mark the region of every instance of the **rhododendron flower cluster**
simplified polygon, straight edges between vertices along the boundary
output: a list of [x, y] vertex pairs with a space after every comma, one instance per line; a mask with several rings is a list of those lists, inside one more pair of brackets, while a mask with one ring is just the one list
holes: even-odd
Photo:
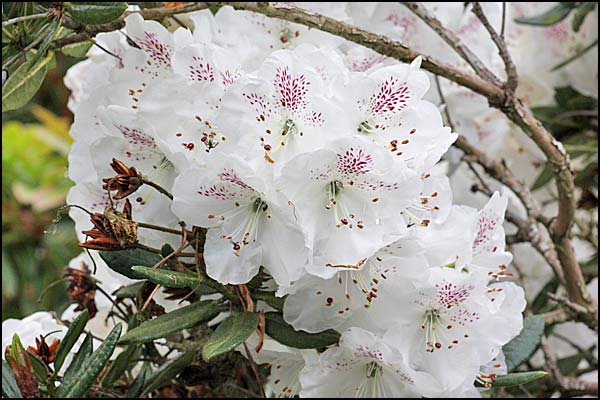
[[[443, 124], [439, 108], [423, 98], [430, 89], [430, 78], [420, 70], [420, 57], [409, 65], [382, 59], [356, 62], [361, 49], [327, 34], [224, 7], [213, 17], [208, 11], [191, 14], [195, 30], [180, 28], [171, 33], [155, 21], [144, 21], [137, 13], [127, 17], [125, 33], [100, 34], [97, 40], [115, 56], [93, 49], [89, 60], [70, 70], [67, 82], [77, 82], [69, 105], [75, 114], [69, 172], [76, 184], [69, 195], [69, 202], [99, 213], [108, 205], [120, 207], [123, 201], [101, 189], [100, 181], [109, 182], [111, 159], [116, 159], [172, 193], [172, 200], [146, 185], [130, 196], [134, 220], [177, 228], [177, 222], [207, 228], [204, 256], [207, 275], [223, 284], [246, 284], [262, 269], [272, 278], [277, 297], [286, 295], [283, 318], [296, 329], [314, 333], [332, 328], [343, 334], [339, 345], [323, 352], [277, 348], [281, 371], [273, 372], [269, 387], [274, 395], [331, 396], [435, 396], [478, 392], [474, 383], [491, 381], [481, 370], [501, 355], [501, 347], [520, 332], [525, 303], [522, 289], [503, 280], [512, 257], [505, 250], [502, 224], [508, 197], [496, 194], [482, 211], [453, 205], [449, 182], [439, 161], [458, 136]], [[173, 235], [139, 228], [138, 241], [151, 245], [174, 243]], [[88, 216], [75, 207], [71, 212], [80, 231], [89, 227]], [[255, 355], [270, 354], [272, 344]], [[286, 385], [280, 385], [282, 374], [289, 374]]]
[[[74, 141], [69, 157], [69, 176], [75, 183], [66, 199], [83, 247], [94, 249], [183, 247], [181, 237], [202, 232], [202, 242], [183, 257], [220, 285], [248, 285], [260, 278], [276, 298], [283, 298], [283, 320], [296, 330], [313, 334], [333, 329], [341, 335], [338, 343], [318, 349], [288, 347], [265, 334], [251, 336], [252, 350], [238, 349], [255, 362], [271, 364], [266, 394], [284, 397], [476, 397], [507, 371], [502, 347], [521, 332], [526, 301], [523, 290], [511, 280], [513, 255], [506, 249], [504, 217], [513, 194], [501, 187], [476, 208], [455, 204], [462, 191], [453, 196], [445, 155], [456, 161], [449, 149], [460, 133], [496, 153], [514, 145], [508, 120], [488, 107], [483, 97], [444, 81], [433, 86], [432, 76], [421, 69], [421, 56], [407, 65], [319, 30], [223, 6], [214, 15], [208, 10], [187, 14], [190, 26], [171, 29], [131, 12], [122, 31], [98, 34], [86, 60], [70, 69], [65, 80], [72, 92], [69, 106], [75, 117], [71, 131]], [[298, 5], [413, 45], [429, 53], [449, 54], [451, 50], [406, 8], [394, 3], [349, 3], [344, 5], [303, 3]], [[491, 68], [503, 71], [495, 47], [490, 46], [479, 19], [463, 18], [462, 3], [427, 5], [441, 15]], [[71, 267], [83, 271], [94, 267], [111, 292], [132, 281], [110, 270], [94, 250], [73, 260]], [[526, 66], [517, 65], [529, 79], [519, 89], [543, 104], [549, 71], [527, 73]], [[89, 329], [100, 331], [112, 326], [109, 301], [94, 304], [103, 320]], [[447, 107], [452, 109], [456, 132], [444, 123], [438, 103], [444, 91]], [[501, 18], [500, 3], [484, 5], [491, 21]], [[534, 34], [515, 30], [508, 44], [519, 53], [519, 35]], [[468, 183], [461, 168], [451, 177], [455, 186]], [[71, 320], [79, 308], [71, 307], [62, 317]], [[273, 310], [269, 304], [258, 301], [259, 312]], [[510, 5], [510, 12], [520, 16], [521, 6]], [[461, 60], [451, 58], [450, 62], [465, 70]], [[569, 54], [563, 42], [556, 51]], [[520, 158], [508, 162], [519, 166]]]

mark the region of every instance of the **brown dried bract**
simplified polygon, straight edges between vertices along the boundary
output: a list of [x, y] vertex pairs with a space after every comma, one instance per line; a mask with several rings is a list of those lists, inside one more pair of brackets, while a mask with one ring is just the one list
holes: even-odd
[[104, 214], [94, 213], [90, 218], [94, 228], [90, 230], [83, 231], [83, 233], [91, 238], [85, 242], [80, 244], [81, 247], [96, 250], [112, 251], [125, 249], [133, 247], [137, 244], [137, 234], [138, 224], [131, 220], [131, 204], [127, 199], [122, 212], [120, 212], [111, 207], [106, 208]]
[[77, 269], [66, 267], [63, 276], [64, 278], [68, 278], [69, 284], [67, 291], [73, 303], [78, 305], [75, 310], [78, 311], [88, 310], [89, 318], [93, 318], [97, 312], [97, 308], [95, 303], [96, 281], [91, 275], [89, 269], [85, 263], [81, 261], [81, 269]]
[[47, 367], [54, 362], [60, 342], [60, 340], [56, 339], [49, 345], [47, 344], [44, 336], [40, 334], [39, 338], [35, 338], [36, 346], [29, 346], [28, 351], [36, 355]]
[[110, 165], [117, 174], [116, 176], [108, 178], [103, 178], [103, 189], [118, 192], [113, 195], [113, 199], [120, 200], [132, 194], [143, 185], [143, 180], [134, 167], [128, 167], [122, 162], [113, 158]]

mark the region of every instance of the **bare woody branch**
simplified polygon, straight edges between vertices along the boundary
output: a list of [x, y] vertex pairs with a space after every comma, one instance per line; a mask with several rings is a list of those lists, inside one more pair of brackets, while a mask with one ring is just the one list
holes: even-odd
[[501, 83], [497, 78], [485, 65], [470, 49], [469, 47], [465, 46], [454, 32], [451, 31], [444, 28], [439, 20], [435, 16], [431, 15], [422, 3], [414, 2], [401, 2], [401, 4], [408, 8], [417, 16], [421, 19], [431, 28], [451, 47], [472, 67], [476, 74], [482, 78], [494, 83], [500, 87]]
[[481, 6], [478, 2], [474, 2], [472, 6], [472, 11], [479, 19], [490, 35], [491, 38], [497, 47], [504, 64], [507, 77], [507, 81], [504, 85], [507, 91], [507, 95], [514, 95], [518, 85], [518, 76], [515, 64], [512, 60], [503, 36], [505, 12], [505, 4], [503, 7], [502, 38], [491, 25], [489, 21], [485, 15]]

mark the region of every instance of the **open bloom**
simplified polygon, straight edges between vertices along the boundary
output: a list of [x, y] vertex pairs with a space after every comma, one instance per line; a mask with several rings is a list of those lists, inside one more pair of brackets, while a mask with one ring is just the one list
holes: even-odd
[[257, 72], [240, 78], [229, 90], [223, 101], [217, 120], [217, 124], [233, 143], [236, 151], [244, 150], [245, 158], [256, 163], [263, 168], [271, 166], [279, 170], [284, 163], [295, 155], [323, 147], [323, 144], [341, 134], [336, 119], [340, 110], [328, 96], [330, 80], [335, 76], [344, 75], [343, 61], [333, 53], [309, 46], [303, 46], [293, 51], [281, 50], [273, 53]]
[[369, 142], [364, 142], [357, 139], [344, 139], [331, 144], [330, 148], [299, 155], [285, 165], [277, 185], [292, 202], [306, 232], [313, 251], [313, 257], [307, 271], [323, 278], [329, 278], [335, 275], [339, 269], [360, 269], [366, 260], [382, 247], [394, 241], [392, 236], [405, 231], [405, 221], [398, 212], [413, 204], [417, 204], [422, 183], [416, 173], [399, 162], [394, 162], [385, 154], [385, 150]]
[[301, 397], [407, 397], [434, 396], [439, 389], [435, 381], [429, 374], [413, 370], [397, 345], [401, 343], [390, 342], [386, 337], [380, 338], [368, 331], [358, 328], [351, 328], [342, 335], [339, 347], [331, 348], [322, 353], [319, 359], [307, 364], [300, 376], [300, 381], [302, 385]]
[[286, 287], [303, 273], [307, 257], [307, 250], [304, 244], [304, 236], [294, 216], [292, 207], [282, 197], [268, 188], [267, 183], [248, 164], [238, 157], [219, 153], [214, 153], [206, 167], [183, 171], [174, 184], [173, 212], [186, 223], [210, 228], [207, 235], [204, 256], [208, 274], [219, 282], [231, 284], [247, 283], [258, 271], [261, 264], [267, 269], [281, 288]]

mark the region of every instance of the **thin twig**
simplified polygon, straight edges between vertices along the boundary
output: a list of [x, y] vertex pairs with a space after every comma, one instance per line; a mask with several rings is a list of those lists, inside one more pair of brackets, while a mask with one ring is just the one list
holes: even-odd
[[40, 19], [47, 18], [49, 17], [48, 12], [44, 12], [44, 13], [29, 15], [22, 16], [13, 18], [2, 22], [2, 27], [8, 26], [14, 24], [26, 21]]
[[507, 99], [511, 99], [515, 92], [518, 85], [518, 76], [515, 64], [513, 62], [503, 37], [499, 36], [485, 15], [481, 6], [478, 2], [473, 2], [472, 7], [472, 11], [480, 20], [490, 35], [497, 48], [505, 66], [506, 76], [507, 74], [507, 80], [504, 85], [506, 89]]
[[143, 183], [148, 185], [152, 187], [167, 197], [171, 200], [173, 200], [173, 195], [161, 186], [158, 184], [144, 177], [142, 179]]

